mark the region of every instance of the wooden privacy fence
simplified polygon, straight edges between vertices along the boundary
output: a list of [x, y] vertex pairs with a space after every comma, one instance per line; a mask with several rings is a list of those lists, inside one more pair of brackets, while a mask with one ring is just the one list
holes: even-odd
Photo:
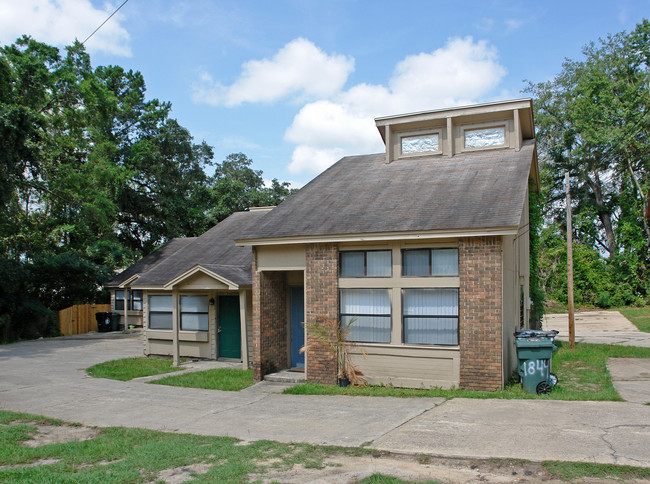
[[61, 334], [65, 336], [79, 334], [84, 334], [89, 332], [98, 330], [95, 313], [100, 312], [109, 312], [111, 309], [110, 304], [85, 304], [83, 305], [75, 305], [59, 311], [59, 322]]

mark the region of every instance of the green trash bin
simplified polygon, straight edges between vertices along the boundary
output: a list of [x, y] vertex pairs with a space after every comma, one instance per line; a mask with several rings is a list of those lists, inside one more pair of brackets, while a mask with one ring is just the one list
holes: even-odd
[[121, 315], [122, 314], [115, 312], [109, 313], [111, 316], [111, 331], [118, 331], [119, 329], [119, 323]]
[[541, 337], [517, 337], [515, 341], [517, 351], [518, 365], [518, 372], [521, 379], [523, 389], [528, 393], [546, 394], [551, 392], [554, 383], [552, 379], [554, 376], [551, 372], [551, 366], [552, 352], [558, 348], [553, 343], [553, 338]]

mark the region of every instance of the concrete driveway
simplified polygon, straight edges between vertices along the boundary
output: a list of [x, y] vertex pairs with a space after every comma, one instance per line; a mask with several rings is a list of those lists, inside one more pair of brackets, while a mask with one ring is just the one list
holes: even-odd
[[582, 402], [495, 400], [414, 398], [410, 399], [335, 396], [298, 396], [277, 394], [283, 385], [262, 383], [240, 392], [224, 392], [146, 384], [146, 379], [124, 382], [91, 378], [83, 370], [98, 362], [142, 354], [142, 342], [137, 335], [108, 334], [25, 342], [0, 347], [0, 408], [49, 416], [90, 425], [139, 427], [166, 431], [231, 436], [246, 440], [270, 439], [280, 441], [355, 446], [366, 443], [376, 449], [443, 456], [522, 458], [532, 460], [550, 459], [625, 464], [650, 467], [650, 406], [624, 402]]
[[[650, 347], [650, 333], [642, 332], [618, 311], [593, 310], [576, 312], [574, 316], [575, 334], [575, 342], [581, 342], [599, 344], [612, 344], [645, 347]], [[546, 314], [543, 320], [543, 330], [559, 330], [558, 339], [568, 341], [568, 314]]]

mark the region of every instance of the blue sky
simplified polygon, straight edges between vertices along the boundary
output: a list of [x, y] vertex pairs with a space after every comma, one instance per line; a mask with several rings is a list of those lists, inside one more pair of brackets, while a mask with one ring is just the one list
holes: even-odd
[[[545, 81], [559, 73], [564, 58], [579, 59], [582, 46], [608, 34], [631, 30], [645, 17], [650, 16], [650, 0], [517, 2], [513, 1], [436, 1], [284, 0], [230, 1], [131, 0], [86, 44], [94, 65], [116, 64], [143, 72], [149, 96], [173, 103], [173, 117], [190, 130], [197, 141], [205, 140], [215, 148], [215, 161], [222, 161], [229, 153], [242, 152], [254, 160], [254, 168], [263, 170], [265, 179], [277, 178], [301, 186], [342, 156], [382, 151], [383, 146], [373, 121], [375, 117], [466, 104], [523, 97], [524, 80]], [[40, 41], [63, 47], [77, 38], [83, 40], [123, 1], [67, 0], [0, 0], [0, 43], [9, 44], [25, 32]]]

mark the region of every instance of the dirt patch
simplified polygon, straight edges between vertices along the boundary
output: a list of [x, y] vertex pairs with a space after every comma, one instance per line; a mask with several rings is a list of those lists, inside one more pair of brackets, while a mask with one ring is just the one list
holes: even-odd
[[538, 482], [559, 483], [563, 481], [554, 478], [544, 467], [537, 463], [517, 461], [434, 458], [423, 456], [399, 455], [354, 456], [334, 456], [325, 460], [322, 469], [309, 468], [299, 465], [285, 471], [269, 468], [263, 474], [251, 475], [249, 480], [267, 483], [277, 482], [301, 484], [306, 482], [336, 484], [356, 483], [374, 474], [380, 474], [410, 481], [436, 481], [442, 483], [475, 483], [484, 482], [507, 483], [529, 483]]
[[40, 424], [25, 422], [35, 426], [38, 430], [31, 440], [23, 442], [23, 445], [30, 447], [37, 447], [45, 445], [89, 440], [97, 436], [99, 432], [99, 429], [92, 427], [81, 426], [59, 425]]
[[159, 472], [155, 479], [149, 482], [148, 484], [163, 482], [167, 484], [181, 484], [194, 479], [194, 475], [201, 475], [207, 473], [212, 468], [213, 464], [198, 463], [192, 465], [163, 470]]

